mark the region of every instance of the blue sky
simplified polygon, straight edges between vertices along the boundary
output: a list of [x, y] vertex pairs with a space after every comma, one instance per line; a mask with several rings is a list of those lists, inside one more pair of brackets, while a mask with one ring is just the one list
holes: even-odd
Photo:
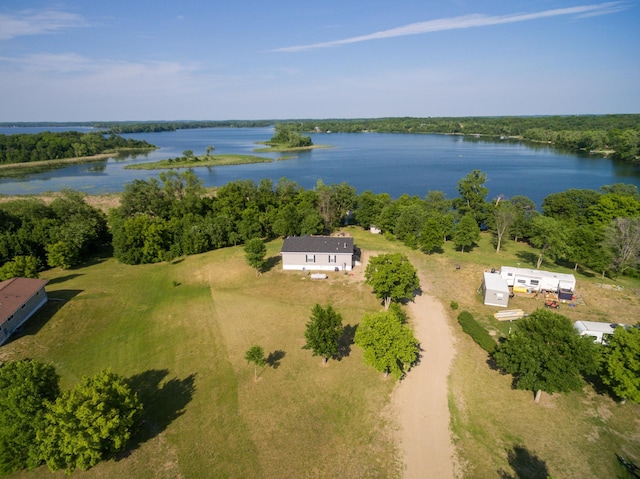
[[182, 120], [341, 118], [394, 116], [436, 116], [640, 113], [640, 4], [636, 1], [600, 2], [551, 0], [523, 1], [468, 0], [332, 1], [164, 1], [68, 1], [4, 0], [0, 3], [0, 121]]

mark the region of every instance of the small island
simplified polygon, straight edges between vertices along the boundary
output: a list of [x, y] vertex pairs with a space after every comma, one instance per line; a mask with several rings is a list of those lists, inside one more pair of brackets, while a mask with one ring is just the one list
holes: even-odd
[[304, 151], [319, 148], [328, 148], [331, 146], [325, 145], [314, 145], [310, 137], [299, 133], [284, 126], [276, 125], [274, 136], [268, 141], [259, 143], [261, 143], [269, 146], [268, 147], [255, 149], [254, 151], [259, 153], [270, 152], [287, 152]]

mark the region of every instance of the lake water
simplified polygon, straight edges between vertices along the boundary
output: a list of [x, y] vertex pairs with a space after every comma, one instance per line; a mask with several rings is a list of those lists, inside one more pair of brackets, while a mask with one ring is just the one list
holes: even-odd
[[[457, 197], [457, 182], [475, 168], [486, 173], [490, 199], [502, 193], [506, 197], [526, 195], [539, 205], [548, 194], [574, 188], [597, 189], [604, 185], [616, 183], [630, 183], [640, 187], [640, 167], [593, 156], [564, 153], [545, 147], [533, 147], [515, 142], [489, 142], [449, 135], [414, 135], [369, 133], [349, 134], [311, 134], [314, 144], [327, 144], [333, 147], [297, 153], [295, 158], [278, 161], [279, 153], [259, 154], [272, 158], [274, 162], [243, 165], [193, 169], [207, 187], [223, 185], [234, 180], [271, 178], [274, 182], [283, 177], [293, 180], [305, 188], [312, 188], [320, 178], [326, 184], [347, 182], [361, 192], [368, 189], [376, 193], [386, 192], [395, 198], [405, 193], [422, 197], [430, 190], [441, 190], [450, 198]], [[161, 148], [147, 154], [70, 166], [10, 179], [0, 179], [0, 195], [33, 194], [70, 188], [92, 194], [122, 191], [126, 183], [136, 179], [146, 179], [156, 176], [160, 170], [125, 170], [126, 165], [181, 156], [185, 149], [202, 156], [209, 145], [215, 146], [215, 153], [231, 153], [252, 154], [257, 142], [268, 140], [274, 134], [271, 128], [207, 128], [155, 133], [131, 134], [122, 136], [145, 140]], [[0, 128], [2, 134], [35, 133], [46, 128]]]

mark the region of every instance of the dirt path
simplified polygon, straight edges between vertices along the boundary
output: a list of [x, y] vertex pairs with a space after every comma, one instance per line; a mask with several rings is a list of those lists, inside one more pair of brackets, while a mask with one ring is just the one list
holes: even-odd
[[396, 436], [405, 466], [404, 479], [432, 478], [445, 479], [454, 478], [454, 453], [449, 426], [448, 393], [447, 381], [451, 363], [455, 354], [454, 342], [442, 304], [426, 293], [424, 289], [429, 282], [420, 274], [420, 282], [423, 288], [423, 294], [416, 297], [409, 307], [416, 337], [420, 342], [423, 350], [420, 364], [412, 369], [407, 376], [394, 390], [391, 402], [392, 413], [396, 417], [398, 426]]

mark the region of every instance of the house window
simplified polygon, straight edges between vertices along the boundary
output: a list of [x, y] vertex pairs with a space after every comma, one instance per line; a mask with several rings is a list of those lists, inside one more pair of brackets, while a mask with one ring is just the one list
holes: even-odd
[[540, 283], [539, 282], [538, 280], [531, 279], [533, 280], [530, 280], [530, 284], [536, 286]]
[[329, 255], [329, 263], [336, 263], [336, 255]]
[[517, 282], [520, 284], [526, 284], [526, 280], [522, 279], [518, 279]]
[[306, 262], [309, 263], [315, 263], [315, 255], [311, 254], [307, 254], [306, 257]]

